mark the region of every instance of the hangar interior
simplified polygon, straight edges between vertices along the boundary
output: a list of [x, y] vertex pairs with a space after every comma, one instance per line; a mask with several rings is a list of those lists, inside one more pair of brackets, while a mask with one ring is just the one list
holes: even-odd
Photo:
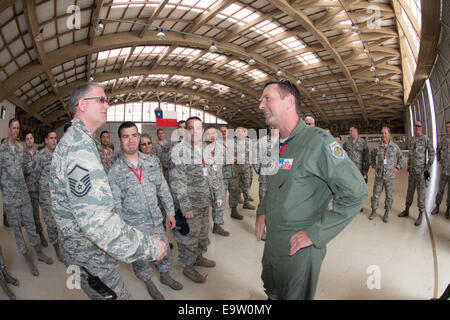
[[[70, 121], [69, 100], [71, 92], [82, 83], [92, 81], [102, 85], [108, 98], [108, 121], [103, 128], [109, 129], [115, 143], [117, 126], [124, 120], [134, 121], [156, 138], [154, 109], [176, 111], [178, 120], [197, 115], [207, 124], [262, 129], [266, 127], [264, 115], [259, 108], [259, 100], [264, 84], [271, 79], [287, 79], [296, 85], [302, 95], [300, 117], [313, 116], [317, 126], [346, 137], [351, 126], [357, 126], [362, 137], [379, 136], [381, 125], [386, 125], [407, 144], [413, 135], [414, 120], [423, 121], [425, 133], [433, 142], [434, 148], [445, 133], [445, 122], [450, 120], [449, 49], [450, 2], [442, 0], [89, 0], [3, 0], [0, 4], [0, 138], [8, 136], [8, 120], [16, 116], [20, 121], [21, 133], [32, 130], [37, 144], [41, 144], [47, 128], [55, 128], [61, 138], [63, 125]], [[369, 195], [362, 213], [329, 245], [318, 286], [316, 299], [428, 299], [440, 296], [450, 281], [450, 223], [443, 215], [431, 216], [441, 168], [434, 162], [428, 193], [426, 223], [419, 227], [393, 216], [387, 225], [379, 219], [367, 221], [373, 184], [373, 169], [369, 173]], [[173, 273], [186, 287], [178, 293], [159, 285], [167, 299], [266, 299], [260, 277], [263, 242], [256, 242], [253, 234], [255, 211], [243, 210], [245, 217], [243, 222], [231, 220], [227, 206], [225, 223], [232, 235], [226, 239], [212, 234], [208, 255], [217, 260], [217, 267], [209, 271], [208, 283], [198, 285], [184, 281], [180, 266], [176, 265], [176, 246], [172, 252], [174, 259]], [[11, 231], [0, 225], [0, 241], [9, 269], [21, 282], [20, 287], [11, 287], [19, 299], [87, 299], [82, 290], [68, 290], [66, 267], [58, 262], [49, 266], [39, 263], [40, 277], [32, 277], [17, 251]], [[145, 286], [136, 279], [130, 266], [121, 263], [121, 272], [129, 290], [136, 299], [149, 299]], [[403, 210], [408, 174], [403, 169], [396, 177], [394, 191], [394, 214]], [[374, 269], [381, 271], [381, 287], [370, 288], [369, 278]], [[258, 199], [257, 178], [251, 188], [253, 198]], [[0, 299], [8, 299], [1, 290]]]

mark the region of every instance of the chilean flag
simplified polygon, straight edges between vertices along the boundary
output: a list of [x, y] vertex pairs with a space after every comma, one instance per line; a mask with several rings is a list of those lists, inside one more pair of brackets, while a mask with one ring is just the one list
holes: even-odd
[[156, 110], [155, 109], [156, 125], [156, 126], [165, 127], [176, 127], [177, 125], [177, 113], [176, 111]]

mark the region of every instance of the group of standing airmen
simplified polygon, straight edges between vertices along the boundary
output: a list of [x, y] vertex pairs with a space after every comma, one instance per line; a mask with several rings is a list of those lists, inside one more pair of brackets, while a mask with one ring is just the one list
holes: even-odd
[[[107, 100], [102, 87], [92, 82], [76, 87], [70, 98], [70, 110], [73, 116], [72, 125], [57, 146], [56, 132], [47, 133], [45, 147], [37, 154], [30, 148], [26, 150], [16, 142], [19, 123], [14, 118], [9, 125], [9, 137], [0, 147], [0, 176], [5, 214], [14, 232], [18, 249], [24, 256], [33, 274], [39, 273], [25, 247], [21, 228], [22, 223], [39, 260], [49, 264], [54, 262], [42, 252], [40, 245], [47, 246], [39, 221], [39, 204], [42, 210], [50, 241], [54, 246], [57, 257], [67, 265], [80, 267], [81, 287], [91, 299], [103, 299], [112, 297], [91, 284], [94, 276], [119, 299], [131, 299], [118, 270], [118, 262], [132, 263], [136, 276], [145, 283], [152, 299], [165, 299], [151, 280], [152, 272], [149, 261], [154, 262], [160, 274], [160, 282], [178, 291], [184, 286], [170, 276], [171, 261], [166, 226], [171, 229], [178, 246], [178, 261], [183, 267], [183, 274], [192, 281], [203, 283], [207, 277], [196, 270], [195, 266], [214, 267], [217, 263], [203, 256], [209, 243], [209, 208], [212, 207], [214, 225], [213, 232], [227, 237], [230, 233], [222, 228], [226, 194], [228, 189], [231, 218], [244, 219], [237, 211], [240, 194], [244, 194], [244, 209], [254, 209], [249, 194], [252, 172], [247, 153], [244, 164], [234, 164], [239, 153], [250, 151], [246, 129], [237, 127], [237, 149], [231, 160], [217, 161], [217, 157], [230, 155], [217, 153], [216, 128], [204, 128], [201, 119], [192, 117], [178, 125], [179, 140], [170, 142], [164, 141], [164, 132], [159, 129], [153, 155], [151, 138], [147, 135], [140, 135], [134, 122], [123, 122], [118, 131], [120, 151], [115, 153], [109, 146], [109, 133], [105, 131], [100, 134], [100, 144], [94, 137], [95, 133], [106, 121]], [[376, 170], [370, 220], [375, 217], [381, 190], [386, 188], [385, 223], [392, 206], [393, 180], [396, 172], [403, 167], [401, 150], [390, 138], [390, 128], [382, 127], [382, 142], [370, 154], [367, 145], [353, 126], [350, 130], [350, 137], [343, 147], [322, 129], [309, 127], [298, 116], [299, 92], [289, 81], [272, 81], [264, 87], [260, 108], [264, 112], [268, 126], [279, 130], [280, 136], [266, 138], [278, 141], [279, 162], [277, 175], [261, 175], [261, 165], [253, 167], [260, 176], [260, 200], [255, 227], [256, 240], [267, 238], [264, 249], [262, 279], [269, 299], [313, 299], [327, 243], [353, 219], [362, 206], [367, 196], [366, 180], [369, 164]], [[423, 215], [425, 176], [433, 161], [434, 150], [428, 138], [422, 134], [420, 121], [416, 121], [408, 165], [409, 178], [406, 208], [398, 217], [408, 216], [415, 188], [419, 189], [419, 215], [415, 225], [420, 224]], [[438, 158], [444, 169], [434, 212], [438, 213], [445, 183], [449, 181], [448, 143], [450, 139], [450, 124], [447, 124], [447, 139], [438, 146]], [[18, 285], [18, 281], [8, 274], [0, 249], [1, 284], [10, 297], [15, 297], [6, 284]], [[228, 137], [226, 125], [219, 128], [225, 148]], [[26, 134], [26, 146], [34, 144]], [[333, 196], [333, 209], [326, 208]], [[32, 186], [33, 176], [38, 186]]]

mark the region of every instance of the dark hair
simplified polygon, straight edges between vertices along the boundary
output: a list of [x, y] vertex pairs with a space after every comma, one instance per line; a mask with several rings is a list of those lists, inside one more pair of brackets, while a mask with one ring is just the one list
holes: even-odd
[[334, 138], [339, 138], [342, 142], [342, 138], [341, 135], [334, 135]]
[[282, 80], [273, 80], [268, 82], [264, 85], [263, 90], [268, 86], [273, 84], [277, 84], [278, 86], [278, 91], [280, 95], [280, 97], [284, 99], [287, 94], [291, 94], [294, 97], [297, 114], [299, 114], [300, 110], [301, 101], [301, 97], [300, 93], [298, 89], [293, 83], [286, 79]]
[[104, 133], [108, 133], [108, 134], [110, 133], [106, 130], [102, 131], [100, 135], [100, 140], [101, 138]]
[[187, 122], [184, 120], [180, 120], [179, 122], [178, 120], [177, 127], [178, 129], [180, 126], [180, 124], [185, 123]]
[[158, 128], [156, 132], [158, 133], [159, 131], [163, 131], [164, 133], [164, 129], [162, 128]]
[[130, 121], [126, 121], [124, 122], [120, 125], [118, 129], [118, 135], [120, 140], [121, 134], [122, 129], [134, 127], [136, 127], [136, 129], [138, 129], [136, 124], [134, 122]]
[[391, 133], [391, 131], [389, 127], [385, 125], [386, 126], [382, 126], [381, 132], [384, 128], [388, 129], [389, 133]]
[[50, 129], [46, 131], [45, 139], [46, 138], [48, 138], [50, 133], [54, 132], [56, 135], [56, 130], [52, 129]]
[[202, 121], [199, 117], [195, 116], [193, 116], [189, 117], [186, 121], [186, 126], [188, 122], [192, 120], [199, 120], [201, 123]]
[[25, 139], [27, 135], [30, 134], [33, 136], [33, 133], [32, 132], [28, 130], [28, 131], [25, 132], [23, 136]]
[[8, 128], [10, 128], [12, 123], [17, 121], [18, 122], [20, 121], [16, 118], [13, 118], [9, 120]]
[[215, 126], [211, 125], [209, 125], [205, 127], [205, 131], [211, 129], [216, 129]]
[[358, 127], [352, 125], [351, 127], [350, 125], [350, 129], [353, 128], [359, 133], [359, 131]]
[[64, 133], [70, 128], [72, 124], [70, 123], [66, 123], [64, 126]]

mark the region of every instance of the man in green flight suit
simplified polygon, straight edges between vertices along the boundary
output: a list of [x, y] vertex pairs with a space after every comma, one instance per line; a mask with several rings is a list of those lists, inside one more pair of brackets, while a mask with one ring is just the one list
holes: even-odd
[[[338, 142], [330, 135], [321, 129], [307, 126], [299, 117], [300, 95], [297, 88], [288, 80], [268, 82], [264, 87], [259, 108], [264, 112], [267, 124], [279, 129], [280, 138], [278, 172], [267, 176], [267, 192], [258, 209], [255, 232], [258, 241], [260, 240], [265, 226], [267, 232], [262, 264], [263, 268], [262, 277], [266, 293], [270, 299], [313, 299], [316, 289], [321, 266], [326, 250], [326, 244], [346, 227], [358, 213], [367, 198], [368, 190], [363, 178], [358, 169], [348, 157]], [[332, 211], [327, 208], [333, 194], [338, 196]]]

